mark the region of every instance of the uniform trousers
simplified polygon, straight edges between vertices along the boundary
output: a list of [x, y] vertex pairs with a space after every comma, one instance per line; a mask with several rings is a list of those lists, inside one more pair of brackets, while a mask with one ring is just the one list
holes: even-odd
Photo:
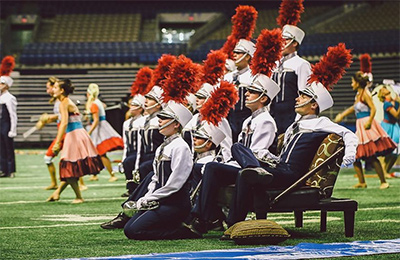
[[160, 201], [160, 205], [157, 209], [145, 211], [140, 211], [131, 218], [124, 227], [124, 233], [129, 239], [144, 240], [173, 239], [180, 239], [188, 237], [187, 230], [182, 228], [182, 222], [190, 212], [190, 202], [188, 200], [180, 204], [164, 204]]
[[212, 222], [218, 219], [224, 219], [225, 217], [222, 212], [220, 208], [217, 204], [217, 198], [219, 190], [221, 187], [230, 185], [235, 183], [236, 178], [240, 169], [236, 167], [229, 165], [219, 163], [215, 162], [211, 162], [206, 164], [204, 172], [202, 178], [202, 182], [199, 194], [196, 201], [195, 205], [192, 211], [192, 215], [198, 218], [203, 221], [210, 221]]
[[7, 133], [9, 132], [5, 133], [1, 130], [0, 137], [0, 170], [8, 176], [9, 176], [16, 171], [15, 161], [14, 140], [13, 138], [9, 138]]
[[301, 173], [294, 172], [289, 166], [290, 165], [281, 162], [276, 165], [270, 165], [260, 161], [255, 157], [250, 149], [239, 143], [237, 143], [232, 146], [232, 157], [244, 168], [250, 168], [261, 167], [273, 175], [273, 179], [272, 182], [266, 185], [251, 185], [246, 182], [240, 174], [237, 175], [234, 194], [230, 204], [230, 208], [228, 217], [226, 221], [229, 227], [230, 226], [240, 221], [245, 220], [248, 212], [254, 207], [258, 207], [260, 208], [255, 210], [261, 212], [266, 212], [267, 205], [269, 201], [269, 198], [266, 190], [273, 188], [286, 188], [292, 184], [301, 177]]

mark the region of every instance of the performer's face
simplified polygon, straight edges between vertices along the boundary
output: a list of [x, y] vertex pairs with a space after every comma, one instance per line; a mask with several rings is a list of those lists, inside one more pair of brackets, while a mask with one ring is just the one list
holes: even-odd
[[129, 111], [131, 115], [132, 116], [134, 117], [140, 115], [142, 113], [143, 109], [142, 107], [135, 104], [130, 103], [129, 107]]
[[[319, 105], [315, 102], [310, 102], [308, 101], [312, 98], [302, 93], [300, 93], [300, 94], [296, 99], [296, 103], [295, 112], [301, 115], [301, 116], [315, 114], [316, 109], [318, 106]], [[302, 105], [302, 104], [306, 104], [307, 105]]]
[[[284, 39], [284, 46], [286, 46], [282, 51], [282, 56], [285, 56], [292, 53], [296, 51], [297, 42], [291, 39]], [[289, 42], [293, 41], [292, 42], [292, 43]]]
[[166, 118], [159, 118], [158, 123], [159, 121], [159, 126], [160, 130], [159, 131], [162, 135], [167, 136], [167, 137], [172, 135], [178, 132], [179, 128], [179, 123], [175, 121], [176, 122], [174, 122], [162, 129], [160, 128], [170, 122], [170, 121], [174, 119]]
[[206, 99], [202, 98], [200, 98], [196, 97], [196, 109], [199, 110], [200, 110]]
[[4, 91], [8, 89], [8, 88], [7, 84], [3, 83], [0, 83], [0, 91]]
[[[203, 146], [202, 145], [207, 142], [207, 140], [202, 138], [193, 137], [193, 143], [195, 152], [200, 154], [201, 153], [205, 152], [209, 150], [211, 146], [211, 142], [210, 142]], [[198, 146], [202, 146], [201, 148], [197, 148], [195, 147], [200, 147]]]
[[353, 77], [352, 79], [352, 84], [351, 85], [353, 90], [357, 90], [360, 86], [360, 85]]
[[61, 88], [60, 87], [58, 82], [56, 82], [53, 87], [53, 97], [55, 98], [59, 98], [64, 92], [65, 91]]
[[160, 110], [161, 106], [162, 105], [157, 104], [157, 101], [151, 98], [147, 98], [146, 96], [145, 103], [145, 110], [146, 110], [148, 114], [153, 114], [155, 112]]
[[47, 94], [50, 94], [48, 95], [53, 96], [53, 87], [50, 82], [47, 82], [46, 86], [46, 90]]
[[261, 97], [261, 98], [254, 102], [250, 102], [256, 100], [261, 94], [262, 93], [249, 89], [248, 88], [245, 94], [246, 100], [245, 106], [251, 110], [253, 112], [260, 108], [264, 106], [263, 102], [266, 102], [267, 97], [265, 96]]
[[[248, 65], [250, 59], [249, 56], [245, 53], [239, 52], [233, 52], [233, 59], [238, 70], [240, 70], [244, 68]], [[248, 56], [248, 57], [242, 57], [244, 56]]]

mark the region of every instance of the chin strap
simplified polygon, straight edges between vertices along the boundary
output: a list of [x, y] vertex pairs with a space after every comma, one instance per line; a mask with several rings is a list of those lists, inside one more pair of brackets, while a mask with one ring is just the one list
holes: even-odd
[[159, 131], [167, 127], [173, 123], [173, 122], [177, 120], [175, 119], [170, 120], [168, 123], [167, 123], [159, 128]]
[[202, 145], [196, 146], [194, 146], [194, 149], [201, 149], [205, 147], [206, 145], [210, 140], [211, 139], [207, 139], [206, 142], [205, 141]]
[[264, 95], [264, 93], [261, 93], [261, 95], [259, 95], [259, 97], [253, 100], [249, 101], [248, 102], [246, 99], [245, 104], [251, 104], [256, 102], [261, 99]]
[[242, 57], [235, 61], [235, 64], [237, 64], [241, 62], [246, 56], [247, 55], [249, 54], [245, 53]]
[[312, 98], [307, 101], [301, 104], [297, 105], [295, 105], [295, 108], [299, 108], [304, 106], [308, 104], [315, 99]]
[[285, 49], [291, 45], [293, 43], [294, 39], [293, 37], [291, 40], [291, 41], [284, 46], [283, 49]]
[[157, 106], [158, 105], [160, 104], [158, 103], [155, 104], [149, 107], [145, 107], [145, 110], [148, 110], [153, 108]]

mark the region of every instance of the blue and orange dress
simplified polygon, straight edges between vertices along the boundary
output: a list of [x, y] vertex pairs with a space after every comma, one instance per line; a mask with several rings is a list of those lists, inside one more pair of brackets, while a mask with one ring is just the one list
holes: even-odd
[[399, 103], [395, 101], [394, 104], [392, 102], [386, 101], [383, 103], [384, 118], [381, 123], [382, 128], [386, 131], [389, 136], [397, 145], [397, 149], [394, 150], [393, 153], [398, 155], [400, 152], [399, 146], [400, 144], [400, 127], [398, 123], [396, 118], [388, 112], [392, 107], [396, 110], [398, 109], [400, 105]]
[[392, 152], [397, 146], [388, 135], [378, 122], [374, 119], [371, 124], [371, 128], [367, 130], [365, 129], [364, 124], [369, 120], [370, 112], [370, 108], [366, 104], [361, 101], [354, 104], [354, 108], [356, 117], [356, 134], [359, 140], [357, 148], [356, 159], [362, 159], [364, 160], [376, 156], [383, 156]]
[[96, 98], [93, 102], [90, 108], [91, 114], [98, 113], [99, 117], [99, 123], [97, 127], [93, 131], [90, 135], [97, 149], [98, 153], [102, 156], [109, 152], [116, 150], [122, 150], [124, 147], [123, 139], [121, 137], [114, 129], [106, 120], [106, 116], [104, 107], [100, 100]]
[[60, 177], [62, 181], [68, 178], [79, 178], [84, 175], [97, 174], [104, 168], [101, 158], [98, 153], [95, 146], [87, 132], [83, 127], [79, 113], [69, 113], [68, 124], [66, 131], [63, 148], [60, 161]]

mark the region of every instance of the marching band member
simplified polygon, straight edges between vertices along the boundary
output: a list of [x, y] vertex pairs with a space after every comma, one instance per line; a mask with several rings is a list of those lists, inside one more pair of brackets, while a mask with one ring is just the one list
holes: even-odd
[[[218, 83], [223, 75], [225, 70], [225, 61], [227, 56], [221, 51], [211, 51], [207, 56], [207, 57], [202, 68], [203, 69], [202, 78], [203, 83], [200, 89], [195, 93], [196, 101], [196, 107], [197, 111], [200, 111], [209, 98], [213, 89], [218, 87]], [[219, 127], [224, 133], [226, 137], [222, 140], [221, 147], [221, 155], [218, 156], [218, 160], [223, 161], [227, 161], [231, 158], [231, 154], [230, 150], [232, 145], [232, 131], [229, 123], [226, 118], [222, 118], [222, 119], [219, 123]], [[190, 143], [193, 138], [193, 134], [201, 125], [203, 119], [201, 113], [196, 113], [191, 120], [185, 127], [184, 131], [184, 136], [185, 140], [191, 140], [187, 143]]]
[[0, 90], [0, 118], [1, 128], [0, 135], [0, 177], [9, 177], [13, 178], [16, 170], [15, 162], [14, 139], [17, 134], [17, 101], [14, 95], [13, 95], [8, 91], [13, 84], [13, 79], [9, 76], [14, 68], [15, 64], [14, 56], [7, 56], [3, 58], [1, 65]]
[[[268, 110], [268, 106], [271, 101], [279, 91], [279, 86], [267, 76], [271, 74], [271, 69], [275, 64], [275, 60], [279, 60], [280, 52], [275, 52], [275, 50], [280, 50], [283, 42], [281, 35], [279, 30], [270, 31], [264, 30], [257, 40], [257, 48], [252, 65], [252, 69], [255, 74], [253, 81], [247, 88], [245, 103], [252, 113], [243, 123], [241, 134], [238, 141], [258, 156], [264, 157], [268, 157], [270, 153], [268, 149], [275, 139], [276, 127], [275, 123]], [[216, 202], [215, 198], [220, 187], [235, 183], [240, 167], [234, 160], [225, 164], [212, 162], [205, 165], [202, 181], [202, 185], [192, 213], [195, 218], [192, 224], [192, 228], [200, 233], [206, 233], [210, 226], [217, 221], [224, 217]], [[271, 61], [265, 63], [265, 57], [269, 57]]]
[[[234, 157], [244, 169], [238, 174], [235, 186], [235, 192], [230, 205], [230, 211], [227, 220], [228, 227], [245, 219], [253, 201], [253, 194], [260, 195], [267, 188], [287, 188], [306, 173], [316, 152], [322, 141], [329, 133], [335, 133], [343, 137], [345, 148], [345, 154], [343, 158], [343, 165], [351, 165], [355, 159], [357, 140], [356, 135], [346, 128], [336, 124], [326, 117], [319, 117], [319, 113], [333, 106], [333, 99], [327, 90], [340, 79], [344, 73], [344, 68], [349, 67], [351, 62], [351, 52], [345, 48], [344, 44], [329, 48], [327, 53], [319, 63], [315, 65], [307, 88], [300, 91], [296, 101], [295, 112], [301, 115], [300, 119], [291, 125], [285, 133], [283, 147], [279, 156], [275, 158], [257, 158], [251, 150], [239, 144], [232, 148], [232, 153]], [[260, 215], [256, 218], [264, 217]]]
[[131, 85], [131, 93], [132, 99], [130, 99], [129, 108], [130, 118], [123, 123], [123, 132], [124, 148], [121, 167], [120, 172], [125, 174], [127, 192], [123, 193], [121, 197], [129, 197], [129, 196], [137, 186], [137, 184], [133, 179], [133, 171], [135, 166], [138, 150], [141, 145], [141, 141], [138, 137], [139, 131], [144, 126], [145, 118], [143, 115], [145, 106], [145, 99], [144, 95], [148, 93], [151, 87], [152, 71], [149, 67], [144, 67], [138, 71], [135, 82]]
[[254, 43], [251, 41], [251, 37], [254, 31], [258, 14], [255, 8], [251, 6], [240, 5], [236, 9], [236, 14], [232, 18], [232, 29], [231, 33], [221, 50], [228, 54], [228, 57], [233, 60], [236, 67], [234, 71], [228, 73], [224, 76], [224, 80], [236, 85], [239, 93], [239, 99], [234, 108], [230, 112], [227, 118], [232, 130], [232, 139], [233, 143], [237, 142], [243, 121], [251, 114], [250, 110], [245, 106], [245, 96], [246, 88], [252, 81], [252, 75], [249, 66], [255, 50]]
[[309, 62], [298, 56], [297, 51], [300, 47], [305, 35], [304, 31], [297, 27], [296, 25], [300, 20], [300, 15], [304, 10], [302, 3], [304, 0], [283, 0], [280, 9], [280, 14], [277, 20], [279, 25], [283, 27], [282, 36], [285, 40], [285, 45], [282, 51], [282, 58], [276, 62], [277, 65], [273, 72], [272, 79], [279, 85], [281, 90], [271, 103], [271, 114], [275, 120], [278, 128], [278, 135], [285, 132], [289, 125], [295, 121], [296, 115], [294, 109], [298, 91], [305, 89], [309, 77], [311, 73], [311, 67]]

